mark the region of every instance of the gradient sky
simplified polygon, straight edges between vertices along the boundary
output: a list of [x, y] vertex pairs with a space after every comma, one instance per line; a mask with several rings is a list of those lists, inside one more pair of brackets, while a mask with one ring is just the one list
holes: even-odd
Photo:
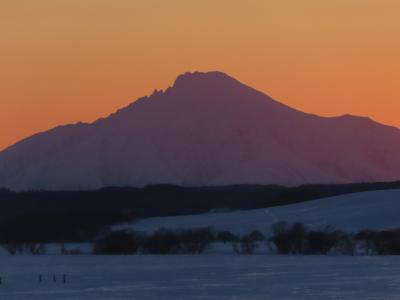
[[218, 70], [223, 71], [289, 105], [308, 112], [329, 116], [347, 113], [370, 116], [378, 121], [400, 127], [400, 91], [399, 86], [400, 62], [400, 1], [396, 0], [258, 0], [139, 0], [0, 0], [0, 149], [36, 132], [45, 130], [60, 124], [82, 121], [91, 121], [108, 114], [157, 88], [167, 88], [178, 74], [188, 71]]

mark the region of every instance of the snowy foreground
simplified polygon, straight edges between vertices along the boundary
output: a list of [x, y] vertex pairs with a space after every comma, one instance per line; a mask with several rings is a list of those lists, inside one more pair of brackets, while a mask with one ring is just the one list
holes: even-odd
[[[49, 255], [39, 256], [21, 255], [11, 256], [0, 250], [0, 300], [73, 299], [139, 299], [185, 300], [190, 299], [234, 299], [238, 300], [269, 299], [400, 299], [400, 256], [383, 256], [377, 257], [355, 256], [289, 256], [267, 255], [266, 244], [256, 251], [265, 255], [232, 255], [232, 250], [214, 244], [202, 255], [183, 256], [179, 255], [153, 256], [149, 255], [109, 256], [80, 255], [76, 256], [54, 255], [59, 252], [59, 245], [49, 245]], [[229, 230], [236, 233], [247, 233], [258, 228], [267, 234], [271, 224], [280, 221], [294, 222], [299, 221], [310, 227], [318, 227], [329, 225], [349, 231], [364, 229], [400, 228], [400, 190], [387, 190], [338, 196], [293, 205], [254, 210], [175, 217], [151, 218], [120, 227], [150, 232], [162, 227], [171, 228], [191, 228], [212, 226], [219, 230]], [[69, 245], [69, 247], [80, 247], [85, 254], [90, 252], [90, 245]], [[61, 282], [65, 273], [66, 283]], [[39, 284], [39, 275], [43, 276]], [[56, 274], [56, 283], [52, 280]]]
[[301, 203], [264, 209], [218, 213], [211, 213], [195, 215], [172, 217], [162, 217], [140, 220], [130, 225], [121, 227], [140, 231], [151, 232], [162, 227], [169, 228], [194, 228], [211, 226], [218, 230], [228, 230], [240, 234], [246, 234], [253, 230], [259, 230], [267, 234], [272, 224], [279, 221], [285, 221], [289, 223], [300, 222], [312, 228], [322, 227], [330, 225], [336, 228], [351, 232], [366, 229], [377, 229], [400, 228], [400, 190], [385, 190], [350, 194], [320, 199]]
[[[49, 256], [38, 257], [22, 256], [12, 257], [0, 256], [0, 274], [2, 278], [0, 289], [0, 299], [12, 300], [17, 299], [97, 299], [166, 299], [235, 299], [239, 300], [266, 299], [400, 299], [400, 257], [301, 256], [267, 256], [261, 255], [247, 256], [217, 255], [183, 256]], [[43, 274], [43, 283], [38, 283], [38, 274]], [[65, 272], [68, 281], [63, 284], [61, 279]], [[52, 274], [57, 274], [57, 282], [53, 283]]]

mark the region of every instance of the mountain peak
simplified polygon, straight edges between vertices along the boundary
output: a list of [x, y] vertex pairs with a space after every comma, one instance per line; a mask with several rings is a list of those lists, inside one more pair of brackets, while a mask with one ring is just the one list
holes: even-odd
[[174, 88], [187, 87], [200, 86], [198, 85], [204, 86], [208, 86], [223, 85], [229, 83], [239, 83], [238, 81], [225, 73], [224, 72], [216, 71], [202, 72], [197, 71], [193, 72], [187, 72], [182, 74], [177, 77], [175, 81], [173, 86]]
[[48, 189], [86, 189], [110, 186], [141, 186], [151, 184], [175, 184], [191, 186], [245, 184], [266, 184], [297, 185], [309, 183], [341, 183], [379, 181], [392, 181], [400, 179], [400, 132], [389, 127], [376, 125], [361, 118], [349, 117], [322, 118], [295, 110], [221, 72], [195, 72], [179, 75], [173, 86], [164, 92], [156, 90], [152, 95], [141, 98], [107, 118], [101, 119], [92, 124], [60, 127], [27, 139], [0, 153], [0, 186], [15, 190]]

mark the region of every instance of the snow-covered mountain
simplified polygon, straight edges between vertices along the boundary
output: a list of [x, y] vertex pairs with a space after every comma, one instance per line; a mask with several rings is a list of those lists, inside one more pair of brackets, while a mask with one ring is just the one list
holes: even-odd
[[180, 74], [173, 86], [164, 91], [156, 91], [150, 96], [141, 98], [106, 118], [100, 119], [93, 123], [62, 126], [26, 139], [0, 153], [0, 186], [17, 190], [34, 189], [85, 189], [106, 186], [140, 186], [148, 184], [165, 183], [184, 185], [269, 184], [296, 185], [306, 183], [336, 183], [370, 181], [388, 181], [400, 179], [400, 129], [377, 123], [368, 118], [347, 115], [327, 118], [301, 112], [284, 105], [220, 72]]

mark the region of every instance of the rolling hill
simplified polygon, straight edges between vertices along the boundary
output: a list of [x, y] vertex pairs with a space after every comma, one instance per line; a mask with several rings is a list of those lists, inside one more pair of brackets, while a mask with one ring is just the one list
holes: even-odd
[[[319, 229], [329, 225], [337, 229], [353, 232], [365, 229], [387, 229], [400, 228], [399, 214], [400, 210], [400, 189], [372, 191], [342, 195], [283, 206], [278, 206], [262, 209], [216, 213], [209, 213], [193, 215], [149, 218], [137, 221], [127, 227], [139, 231], [151, 232], [164, 227], [172, 229], [188, 228], [213, 227], [218, 230], [228, 230], [240, 234], [246, 234], [253, 230], [259, 230], [263, 232], [269, 232], [271, 225], [282, 220], [289, 223], [301, 222], [311, 228]], [[121, 228], [127, 228], [124, 224]]]

